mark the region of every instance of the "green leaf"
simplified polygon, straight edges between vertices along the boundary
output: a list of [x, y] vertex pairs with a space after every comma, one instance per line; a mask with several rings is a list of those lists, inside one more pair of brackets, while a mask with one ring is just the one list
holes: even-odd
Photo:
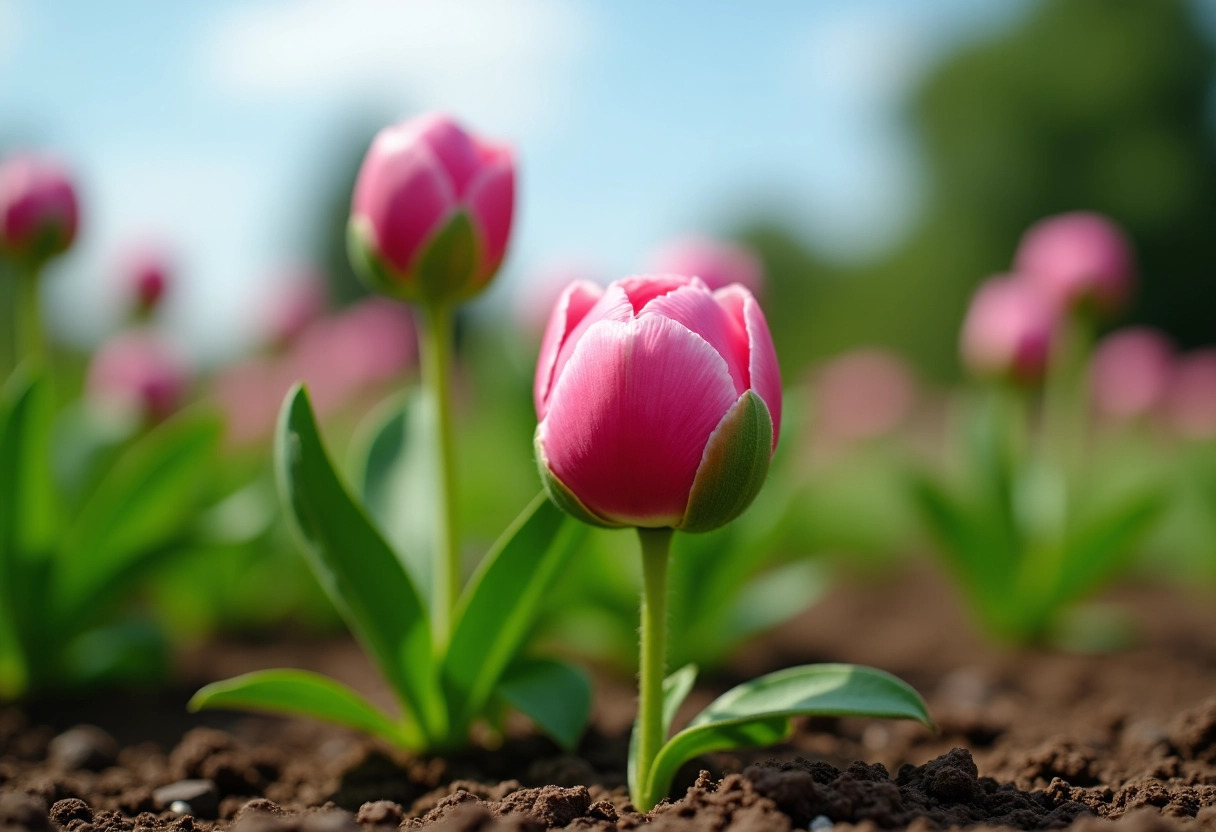
[[437, 433], [434, 411], [428, 398], [413, 391], [388, 401], [370, 415], [356, 440], [356, 481], [360, 486], [365, 508], [394, 549], [424, 600], [428, 602], [432, 584], [433, 553], [436, 545], [434, 522], [435, 477], [433, 449]]
[[165, 542], [181, 534], [200, 506], [222, 427], [216, 418], [185, 414], [152, 430], [125, 453], [101, 483], [65, 535], [60, 551], [61, 567], [57, 576], [57, 606], [60, 616], [73, 621], [79, 612], [121, 588], [116, 585], [146, 558], [165, 552]]
[[1123, 569], [1138, 542], [1161, 516], [1167, 504], [1166, 496], [1157, 488], [1134, 494], [1112, 509], [1074, 531], [1068, 538], [1060, 575], [1051, 598], [1052, 604], [1064, 604], [1076, 600], [1102, 584]]
[[923, 700], [910, 686], [890, 674], [868, 667], [838, 664], [798, 666], [771, 673], [733, 688], [714, 701], [661, 749], [652, 766], [648, 782], [639, 796], [645, 811], [666, 795], [679, 767], [698, 755], [720, 750], [771, 744], [785, 739], [790, 729], [790, 718], [797, 716], [859, 716], [914, 719], [929, 727], [933, 727]]
[[735, 646], [749, 638], [776, 627], [811, 607], [823, 597], [829, 584], [827, 569], [823, 564], [809, 561], [801, 561], [778, 567], [754, 578], [738, 590], [719, 620], [724, 624], [720, 631], [723, 644], [715, 649], [721, 650]]
[[444, 677], [451, 707], [453, 730], [458, 729], [477, 717], [493, 693], [502, 673], [516, 658], [533, 629], [556, 578], [586, 533], [585, 527], [566, 516], [542, 494], [536, 497], [502, 536], [482, 562], [456, 607], [454, 631], [444, 659]]
[[59, 681], [85, 690], [106, 684], [139, 682], [152, 683], [161, 681], [168, 675], [170, 668], [170, 646], [161, 628], [155, 621], [137, 619], [120, 621], [90, 630], [74, 637], [62, 649], [56, 677]]
[[205, 686], [192, 697], [187, 707], [192, 712], [208, 709], [230, 709], [309, 717], [351, 728], [378, 736], [404, 748], [418, 748], [423, 740], [408, 722], [398, 722], [365, 700], [362, 696], [339, 682], [323, 675], [297, 669], [277, 669], [249, 673]]
[[[662, 716], [664, 737], [669, 733], [676, 714], [693, 687], [697, 678], [698, 670], [694, 664], [688, 664], [666, 677], [663, 683], [663, 703]], [[635, 720], [630, 740], [627, 764], [627, 776], [630, 794], [635, 795], [639, 794], [637, 780], [637, 741], [638, 721]]]
[[22, 465], [26, 424], [31, 417], [35, 380], [15, 376], [4, 389], [4, 397], [0, 401], [0, 700], [14, 698], [23, 692], [28, 682], [25, 651], [20, 635], [22, 628], [17, 604], [26, 596], [21, 573], [25, 557], [22, 551], [18, 523], [23, 511]]
[[503, 675], [494, 692], [517, 710], [526, 715], [565, 750], [570, 751], [576, 747], [586, 725], [590, 713], [592, 690], [590, 680], [582, 670], [566, 663], [548, 659], [522, 659], [512, 664]]
[[400, 562], [338, 478], [323, 447], [306, 392], [298, 385], [286, 397], [276, 433], [275, 463], [282, 500], [300, 536], [306, 558], [320, 584], [401, 699], [408, 716], [421, 721], [423, 733], [431, 737], [446, 734], [446, 718], [434, 671], [431, 628], [419, 595]]

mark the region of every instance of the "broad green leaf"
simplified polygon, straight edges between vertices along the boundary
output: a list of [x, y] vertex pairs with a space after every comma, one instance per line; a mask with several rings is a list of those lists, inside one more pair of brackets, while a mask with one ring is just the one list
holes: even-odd
[[165, 551], [164, 543], [181, 534], [200, 506], [207, 483], [206, 472], [211, 465], [222, 428], [215, 418], [185, 414], [154, 429], [129, 449], [105, 477], [67, 532], [60, 549], [61, 567], [57, 576], [57, 609], [69, 618], [114, 589], [115, 577], [128, 574], [140, 559]]
[[394, 554], [338, 478], [323, 447], [305, 389], [297, 386], [286, 397], [276, 433], [275, 463], [282, 500], [302, 540], [304, 552], [318, 581], [402, 700], [408, 715], [419, 720], [430, 737], [446, 734], [446, 720], [434, 673], [431, 628], [415, 587]]
[[454, 728], [475, 719], [492, 694], [502, 673], [516, 658], [533, 629], [554, 582], [585, 533], [585, 527], [566, 516], [542, 494], [537, 496], [503, 535], [482, 562], [458, 603], [453, 634], [444, 659], [444, 677], [450, 702]]
[[522, 659], [512, 664], [503, 675], [494, 692], [517, 710], [527, 716], [566, 751], [576, 748], [590, 714], [592, 691], [590, 680], [582, 670], [566, 663], [547, 659]]
[[1135, 546], [1161, 516], [1166, 506], [1166, 496], [1156, 488], [1133, 495], [1117, 506], [1076, 530], [1069, 536], [1059, 578], [1054, 589], [1052, 603], [1063, 604], [1078, 599], [1119, 572], [1135, 552]]
[[20, 546], [18, 519], [23, 512], [22, 465], [25, 426], [30, 416], [35, 383], [30, 379], [13, 377], [4, 389], [4, 395], [0, 402], [0, 700], [17, 697], [24, 689], [28, 681], [24, 647], [20, 639], [21, 625], [17, 604], [25, 593], [20, 575], [24, 559]]
[[360, 486], [364, 506], [374, 522], [392, 545], [423, 599], [428, 602], [432, 584], [432, 557], [437, 542], [433, 526], [436, 515], [434, 507], [435, 456], [432, 450], [436, 433], [434, 410], [428, 397], [411, 392], [391, 400], [372, 413], [355, 441], [355, 480]]
[[[698, 670], [695, 665], [688, 664], [666, 677], [663, 683], [663, 704], [662, 715], [664, 738], [670, 733], [671, 726], [680, 707], [691, 691], [697, 678]], [[637, 779], [638, 770], [637, 749], [639, 722], [635, 719], [631, 735], [627, 763], [627, 777], [630, 795], [639, 795]]]
[[733, 688], [714, 701], [661, 749], [651, 768], [649, 778], [640, 795], [643, 809], [648, 809], [666, 794], [679, 767], [696, 756], [709, 752], [779, 742], [789, 734], [790, 718], [797, 716], [859, 716], [914, 719], [932, 728], [924, 701], [910, 686], [890, 674], [868, 667], [838, 664], [823, 664], [794, 667], [768, 674]]
[[191, 712], [207, 709], [230, 709], [310, 717], [375, 735], [405, 748], [419, 748], [423, 740], [410, 723], [396, 721], [368, 702], [359, 694], [339, 682], [323, 675], [296, 669], [277, 669], [249, 673], [205, 686], [192, 697], [187, 706]]

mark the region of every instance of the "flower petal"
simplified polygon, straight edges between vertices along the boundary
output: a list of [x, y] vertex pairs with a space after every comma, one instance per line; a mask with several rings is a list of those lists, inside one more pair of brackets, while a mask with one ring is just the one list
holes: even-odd
[[736, 394], [741, 394], [749, 388], [749, 359], [747, 347], [747, 334], [743, 323], [735, 318], [717, 302], [715, 298], [704, 286], [687, 284], [648, 302], [639, 316], [660, 315], [676, 321], [706, 340], [725, 360], [735, 387]]
[[455, 208], [454, 194], [447, 178], [435, 156], [424, 145], [414, 144], [407, 149], [394, 149], [395, 137], [385, 130], [375, 140], [360, 172], [353, 197], [352, 215], [366, 219], [368, 228], [373, 231], [378, 252], [397, 272], [404, 273], [410, 270], [425, 240], [441, 228]]
[[513, 160], [509, 154], [481, 170], [470, 185], [464, 199], [481, 242], [479, 277], [481, 284], [489, 280], [498, 269], [504, 257], [511, 230], [515, 197], [515, 168]]
[[594, 323], [578, 342], [568, 366], [558, 376], [538, 436], [551, 472], [595, 515], [624, 525], [663, 526], [679, 524], [684, 515], [692, 485], [709, 437], [737, 398], [724, 359], [707, 343], [674, 321], [656, 315], [624, 322], [605, 320]]
[[616, 283], [621, 286], [631, 303], [634, 313], [640, 313], [645, 306], [654, 299], [699, 280], [688, 276], [673, 274], [666, 275], [638, 275], [625, 278]]
[[412, 120], [403, 125], [416, 131], [412, 134], [433, 152], [445, 172], [452, 187], [454, 195], [458, 198], [465, 194], [470, 184], [482, 164], [479, 149], [474, 139], [451, 118], [442, 114], [428, 114]]
[[[780, 429], [782, 406], [782, 389], [779, 365], [769, 329], [762, 310], [752, 294], [740, 285], [734, 284], [714, 292], [714, 297], [731, 316], [742, 325], [747, 337], [748, 369], [750, 389], [754, 389], [768, 407], [773, 423], [773, 448], [775, 449]], [[741, 345], [736, 341], [735, 348]]]
[[579, 341], [593, 324], [603, 320], [625, 322], [633, 319], [633, 309], [628, 299], [618, 283], [609, 285], [598, 298], [595, 303], [570, 331], [564, 340], [554, 363], [550, 386], [550, 397], [557, 384]]
[[543, 337], [534, 380], [534, 402], [539, 420], [543, 419], [559, 352], [571, 331], [587, 314], [604, 292], [603, 288], [591, 282], [581, 280], [570, 283], [559, 297], [553, 308]]

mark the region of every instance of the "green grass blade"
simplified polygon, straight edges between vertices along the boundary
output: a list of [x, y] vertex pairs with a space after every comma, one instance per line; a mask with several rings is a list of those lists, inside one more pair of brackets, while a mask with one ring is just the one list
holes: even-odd
[[526, 659], [517, 661], [506, 670], [494, 692], [513, 707], [528, 717], [565, 750], [570, 751], [576, 747], [585, 727], [590, 714], [592, 691], [590, 679], [581, 669], [563, 662], [546, 659]]
[[430, 738], [446, 734], [446, 720], [434, 670], [431, 628], [419, 595], [402, 565], [339, 479], [325, 451], [306, 392], [298, 385], [286, 397], [276, 433], [275, 463], [282, 501], [300, 536], [308, 563], [329, 597], [402, 700], [408, 715], [419, 720]]
[[788, 734], [790, 717], [799, 716], [852, 716], [914, 719], [932, 728], [925, 704], [915, 690], [894, 676], [872, 668], [839, 664], [825, 664], [794, 667], [768, 674], [733, 688], [714, 701], [661, 749], [652, 767], [649, 779], [638, 798], [643, 804], [639, 808], [648, 809], [665, 796], [679, 767], [693, 757], [713, 751], [769, 744], [780, 741]]
[[458, 604], [455, 629], [444, 659], [444, 680], [452, 706], [454, 728], [475, 719], [491, 697], [503, 672], [516, 658], [532, 631], [553, 583], [574, 552], [587, 527], [567, 517], [542, 494], [537, 496], [495, 545], [480, 566]]
[[308, 717], [336, 724], [381, 737], [399, 746], [414, 749], [421, 747], [422, 738], [409, 724], [396, 721], [368, 702], [356, 692], [329, 677], [297, 669], [277, 669], [250, 673], [207, 685], [196, 693], [188, 703], [188, 709], [193, 712], [207, 709], [229, 709]]

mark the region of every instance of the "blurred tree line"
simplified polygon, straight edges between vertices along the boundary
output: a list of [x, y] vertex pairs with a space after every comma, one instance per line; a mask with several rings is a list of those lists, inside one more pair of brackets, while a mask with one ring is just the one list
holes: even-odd
[[1042, 0], [1019, 26], [951, 55], [927, 75], [908, 103], [907, 117], [922, 154], [928, 188], [921, 217], [903, 243], [879, 261], [847, 269], [824, 264], [786, 221], [754, 223], [739, 235], [763, 255], [773, 284], [766, 309], [788, 374], [815, 357], [864, 343], [881, 343], [902, 350], [931, 375], [947, 379], [956, 373], [955, 347], [959, 323], [972, 287], [986, 276], [1008, 270], [1021, 232], [1041, 216], [1076, 209], [1096, 210], [1116, 218], [1134, 237], [1143, 283], [1124, 320], [1161, 326], [1186, 346], [1216, 341], [1216, 151], [1211, 128], [1213, 51], [1184, 0]]

